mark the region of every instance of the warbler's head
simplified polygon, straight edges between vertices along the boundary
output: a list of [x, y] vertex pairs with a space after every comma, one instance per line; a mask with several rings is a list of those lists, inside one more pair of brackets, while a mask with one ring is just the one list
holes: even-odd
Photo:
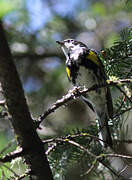
[[67, 39], [63, 41], [56, 41], [61, 47], [67, 59], [70, 57], [68, 56], [75, 56], [75, 60], [77, 60], [80, 54], [81, 52], [81, 54], [83, 53], [83, 49], [86, 49], [87, 47], [86, 45], [81, 42], [77, 41], [73, 39]]

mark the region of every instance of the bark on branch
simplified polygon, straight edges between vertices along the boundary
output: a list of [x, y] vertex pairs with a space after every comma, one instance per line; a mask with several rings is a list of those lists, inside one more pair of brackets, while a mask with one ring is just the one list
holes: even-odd
[[24, 155], [25, 161], [30, 169], [32, 174], [37, 178], [34, 179], [41, 180], [51, 180], [53, 179], [52, 175], [43, 146], [43, 144], [40, 139], [35, 130], [31, 116], [29, 111], [28, 108], [21, 83], [15, 66], [13, 62], [10, 50], [7, 42], [6, 39], [1, 21], [0, 24], [0, 80], [1, 84], [4, 94], [9, 113], [12, 116], [11, 121], [17, 140], [19, 147], [20, 145], [23, 151], [24, 151]]

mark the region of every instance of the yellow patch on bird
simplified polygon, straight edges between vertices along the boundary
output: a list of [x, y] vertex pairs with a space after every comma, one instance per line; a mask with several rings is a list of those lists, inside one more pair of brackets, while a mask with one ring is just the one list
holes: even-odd
[[71, 80], [71, 73], [69, 67], [66, 67], [66, 72], [69, 80]]
[[87, 57], [87, 58], [97, 65], [99, 66], [99, 60], [97, 55], [94, 51], [90, 50], [89, 49], [89, 53]]

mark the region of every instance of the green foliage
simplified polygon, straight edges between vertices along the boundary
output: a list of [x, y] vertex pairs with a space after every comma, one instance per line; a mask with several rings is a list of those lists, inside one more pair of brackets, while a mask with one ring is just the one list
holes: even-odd
[[96, 139], [93, 139], [89, 136], [90, 134], [97, 135], [97, 128], [94, 127], [96, 126], [92, 126], [86, 129], [75, 129], [71, 132], [67, 133], [68, 135], [60, 137], [59, 136], [60, 141], [55, 141], [57, 140], [57, 136], [53, 142], [49, 144], [48, 149], [53, 148], [48, 157], [49, 157], [49, 161], [53, 171], [54, 175], [54, 177], [57, 177], [57, 174], [61, 175], [58, 177], [60, 178], [67, 174], [70, 169], [77, 166], [80, 174], [84, 174], [87, 169], [90, 168], [90, 167], [94, 160], [95, 159], [91, 156], [89, 154], [78, 147], [75, 146], [69, 142], [70, 140], [75, 142], [78, 143], [84, 147], [88, 149], [88, 151], [94, 152], [95, 155], [100, 155], [98, 154], [103, 153], [103, 149], [102, 149], [100, 144]]
[[100, 2], [96, 2], [93, 6], [93, 12], [99, 15], [100, 16], [104, 16], [106, 13], [106, 9], [104, 4]]
[[132, 69], [131, 71], [132, 63], [132, 29], [127, 29], [127, 28], [123, 30], [120, 35], [121, 35], [121, 37], [119, 41], [115, 42], [113, 46], [110, 48], [105, 50], [106, 54], [104, 62], [105, 66], [108, 76], [113, 76], [117, 77], [121, 79], [126, 78], [130, 78], [132, 74]]
[[[117, 80], [117, 81], [121, 79], [131, 79], [132, 75], [132, 29], [130, 28], [126, 28], [122, 30], [120, 34], [120, 39], [114, 43], [114, 45], [108, 49], [105, 50], [105, 56], [104, 54], [103, 59], [105, 66], [107, 75], [110, 80]], [[114, 98], [113, 102], [114, 108], [114, 116], [112, 122], [113, 125], [112, 128], [115, 136], [119, 138], [120, 130], [122, 123], [123, 119], [122, 114], [126, 111], [131, 109], [132, 107], [131, 101], [129, 99], [130, 96], [131, 99], [132, 83], [128, 83], [130, 84], [120, 84], [120, 89], [124, 92], [126, 93], [125, 94], [118, 89], [116, 93], [117, 94], [119, 94]], [[116, 89], [116, 87], [114, 87], [113, 90], [114, 92]], [[126, 95], [127, 97], [128, 95], [128, 98], [124, 96]]]
[[13, 0], [13, 2], [10, 0], [0, 0], [0, 18], [1, 18], [6, 15], [6, 14], [11, 12], [12, 11], [16, 9], [17, 1]]

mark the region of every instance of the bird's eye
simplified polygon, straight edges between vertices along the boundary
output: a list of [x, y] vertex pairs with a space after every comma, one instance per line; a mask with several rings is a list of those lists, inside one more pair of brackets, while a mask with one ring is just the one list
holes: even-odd
[[66, 42], [70, 43], [72, 41], [69, 40]]

